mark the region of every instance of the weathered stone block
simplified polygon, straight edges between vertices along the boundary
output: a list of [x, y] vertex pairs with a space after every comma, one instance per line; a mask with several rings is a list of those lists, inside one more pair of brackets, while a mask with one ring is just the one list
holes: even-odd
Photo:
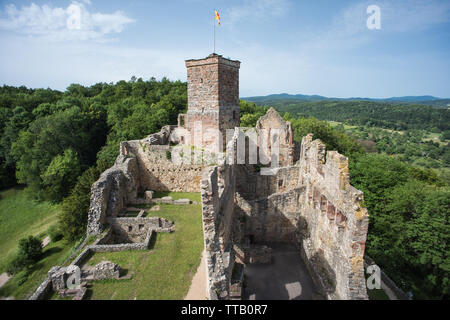
[[93, 272], [93, 276], [94, 280], [111, 279], [119, 279], [120, 275], [120, 271], [121, 269], [118, 265], [113, 263], [109, 261], [102, 261], [95, 266]]

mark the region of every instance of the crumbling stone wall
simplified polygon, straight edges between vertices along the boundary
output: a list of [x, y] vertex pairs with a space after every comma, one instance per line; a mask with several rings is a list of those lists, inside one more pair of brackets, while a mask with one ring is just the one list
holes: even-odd
[[279, 169], [276, 175], [270, 176], [263, 176], [256, 172], [244, 166], [238, 166], [237, 170], [239, 173], [237, 176], [235, 206], [236, 213], [244, 223], [244, 236], [252, 239], [255, 243], [268, 242], [291, 242], [295, 240], [297, 230], [298, 216], [301, 209], [301, 204], [298, 200], [300, 196], [304, 191], [304, 188], [297, 188], [298, 179], [298, 168], [293, 166]]
[[[174, 191], [201, 192], [208, 281], [208, 295], [210, 299], [230, 299], [230, 281], [235, 261], [235, 250], [245, 261], [245, 252], [238, 246], [251, 236], [254, 242], [290, 242], [297, 245], [317, 285], [329, 299], [367, 299], [365, 285], [363, 260], [369, 215], [363, 205], [363, 194], [349, 184], [348, 159], [334, 151], [326, 152], [324, 144], [318, 140], [312, 141], [312, 134], [304, 137], [300, 146], [293, 141], [292, 127], [272, 108], [257, 122], [255, 138], [249, 139], [249, 145], [256, 145], [258, 151], [263, 148], [266, 153], [261, 158], [274, 160], [271, 153], [271, 143], [279, 141], [279, 167], [272, 170], [273, 175], [261, 175], [261, 166], [248, 164], [249, 152], [244, 153], [247, 164], [236, 163], [238, 138], [252, 132], [236, 128], [239, 124], [239, 61], [233, 61], [214, 54], [205, 59], [185, 61], [188, 72], [188, 111], [186, 115], [180, 115], [178, 127], [166, 126], [161, 131], [142, 140], [130, 141], [121, 143], [121, 150], [114, 166], [103, 173], [98, 181], [93, 184], [87, 234], [100, 235], [108, 219], [118, 231], [130, 226], [122, 223], [116, 217], [130, 203], [145, 203], [148, 199], [138, 196], [149, 191]], [[178, 163], [174, 163], [174, 149], [169, 143], [180, 143], [202, 159], [206, 147], [217, 142], [217, 132], [221, 131], [224, 139], [226, 129], [234, 129], [233, 139], [226, 146], [231, 153], [231, 157], [217, 156], [217, 165], [204, 170], [214, 157], [212, 152], [206, 153], [209, 160]], [[115, 250], [147, 244], [153, 227], [148, 227], [147, 237], [144, 242], [115, 245], [96, 244], [95, 250]], [[199, 146], [189, 147], [195, 143], [195, 134], [204, 135]], [[137, 226], [136, 239], [143, 239], [137, 221]], [[203, 125], [199, 128], [194, 127], [197, 121]]]
[[232, 244], [234, 200], [235, 175], [232, 166], [223, 165], [209, 168], [203, 173], [201, 189], [202, 203], [202, 218], [206, 256], [208, 299], [228, 299], [230, 281], [234, 264], [234, 252]]
[[[94, 183], [91, 189], [91, 201], [88, 216], [88, 226], [87, 231], [88, 235], [98, 235], [103, 231], [107, 217], [116, 217], [125, 210], [128, 204], [145, 203], [149, 201], [144, 198], [139, 198], [140, 193], [144, 195], [149, 190], [156, 191], [199, 192], [202, 170], [210, 160], [195, 162], [173, 163], [172, 155], [178, 155], [169, 144], [172, 140], [173, 127], [165, 125], [159, 133], [153, 134], [142, 140], [125, 141], [120, 144], [120, 153], [112, 167], [101, 174], [100, 178]], [[202, 151], [202, 156], [206, 158], [211, 155]], [[192, 159], [198, 158], [193, 151]], [[189, 146], [185, 152], [191, 151]]]
[[137, 192], [139, 184], [139, 178], [137, 162], [136, 158], [127, 156], [121, 153], [116, 160], [114, 166], [102, 173], [99, 179], [93, 185], [91, 189], [91, 201], [88, 216], [88, 224], [87, 231], [88, 235], [98, 235], [102, 232], [106, 221], [106, 217], [116, 217], [119, 213], [123, 211], [127, 204], [131, 202], [137, 198]]
[[[264, 141], [270, 141], [270, 137], [273, 141], [277, 140], [279, 145], [279, 166], [282, 167], [292, 165], [294, 164], [294, 152], [295, 148], [294, 144], [292, 127], [290, 122], [284, 121], [276, 110], [272, 106], [257, 122], [256, 129], [266, 136]], [[267, 152], [266, 157], [270, 159], [271, 144], [266, 148]], [[279, 133], [274, 134], [271, 132], [275, 130]]]
[[187, 152], [192, 152], [191, 148], [180, 149], [174, 149], [179, 151], [175, 153], [173, 147], [166, 145], [152, 145], [145, 141], [137, 141], [132, 143], [132, 150], [136, 155], [140, 176], [140, 191], [150, 190], [155, 191], [195, 192], [199, 192], [202, 171], [205, 166], [202, 162], [195, 164], [194, 159], [194, 154], [191, 155], [193, 161], [181, 161], [177, 163], [174, 158], [180, 154], [187, 157]]
[[120, 266], [116, 264], [109, 261], [102, 261], [96, 265], [92, 271], [94, 280], [113, 279], [119, 279], [120, 277], [120, 273], [121, 269]]
[[132, 218], [120, 217], [118, 218], [108, 218], [107, 221], [112, 230], [112, 234], [111, 241], [114, 243], [133, 243], [144, 242], [149, 229], [157, 230], [171, 228], [174, 224], [168, 220], [157, 217], [141, 218]]
[[332, 299], [367, 299], [364, 272], [364, 254], [366, 238], [368, 227], [368, 213], [363, 203], [363, 193], [350, 185], [348, 165], [348, 159], [335, 151], [326, 151], [325, 145], [319, 140], [312, 140], [311, 134], [303, 138], [299, 165], [300, 173], [300, 186], [306, 188], [306, 192], [301, 195], [300, 200], [303, 205], [300, 212], [299, 229], [299, 238], [304, 255], [305, 262], [313, 269], [327, 296]]

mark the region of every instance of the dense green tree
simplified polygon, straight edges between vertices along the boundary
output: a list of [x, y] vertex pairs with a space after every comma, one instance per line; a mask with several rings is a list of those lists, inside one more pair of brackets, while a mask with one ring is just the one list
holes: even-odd
[[101, 164], [98, 166], [89, 168], [79, 177], [75, 186], [72, 190], [69, 196], [64, 199], [62, 203], [62, 211], [58, 218], [60, 229], [64, 236], [64, 238], [70, 241], [75, 241], [84, 235], [86, 231], [88, 212], [90, 201], [91, 189], [92, 185], [98, 178], [102, 171], [106, 170], [107, 166]]
[[329, 124], [314, 118], [298, 118], [296, 119], [291, 119], [292, 125], [294, 132], [294, 139], [297, 141], [301, 141], [302, 137], [309, 133], [313, 133], [315, 139], [321, 139], [327, 146], [327, 150], [336, 150], [344, 155], [349, 156], [354, 153], [361, 153], [364, 151], [358, 142], [337, 130], [333, 129]]
[[42, 182], [46, 192], [49, 199], [59, 202], [66, 196], [67, 196], [71, 189], [74, 185], [80, 173], [80, 166], [78, 158], [75, 152], [71, 149], [66, 149], [63, 155], [56, 155], [52, 160], [46, 170], [41, 175]]
[[77, 106], [73, 107], [44, 117], [37, 118], [28, 129], [20, 132], [19, 137], [12, 145], [11, 154], [16, 161], [16, 175], [19, 182], [26, 184], [37, 197], [44, 199], [51, 195], [50, 200], [59, 201], [74, 185], [67, 185], [67, 181], [59, 180], [64, 185], [54, 186], [54, 190], [62, 191], [69, 187], [67, 191], [59, 195], [45, 193], [46, 185], [43, 180], [48, 167], [54, 158], [59, 155], [63, 155], [66, 149], [72, 149], [76, 154], [82, 170], [95, 163], [97, 150], [104, 144], [105, 134], [105, 114], [100, 110], [89, 109], [84, 111]]
[[37, 237], [29, 236], [29, 237], [21, 239], [18, 246], [18, 251], [15, 258], [9, 263], [7, 272], [11, 275], [15, 274], [24, 268], [32, 265], [36, 263], [42, 256], [42, 248], [41, 241]]
[[447, 255], [447, 247], [449, 232], [448, 216], [450, 211], [450, 193], [448, 187], [442, 187], [443, 182], [434, 171], [415, 168], [394, 158], [383, 155], [370, 154], [351, 157], [350, 166], [351, 184], [364, 192], [365, 203], [369, 212], [369, 230], [367, 240], [367, 253], [393, 278], [396, 283], [408, 291], [412, 291], [417, 298], [443, 298], [449, 294], [446, 288], [448, 281], [449, 261]]

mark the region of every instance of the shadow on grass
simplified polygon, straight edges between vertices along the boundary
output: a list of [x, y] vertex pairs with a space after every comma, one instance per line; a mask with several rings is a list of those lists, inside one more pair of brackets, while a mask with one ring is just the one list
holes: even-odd
[[89, 285], [88, 288], [86, 292], [83, 300], [91, 300], [91, 299], [93, 295], [93, 290], [89, 288]]
[[129, 269], [121, 269], [119, 275], [120, 278], [127, 276], [129, 272]]
[[169, 191], [158, 191], [154, 193], [154, 198], [160, 198], [164, 197], [169, 196], [171, 192]]
[[53, 247], [51, 248], [50, 248], [46, 250], [44, 250], [42, 257], [42, 259], [44, 259], [54, 254], [62, 251], [63, 249], [60, 247]]
[[148, 250], [152, 250], [154, 247], [156, 243], [157, 235], [156, 231], [155, 233], [154, 231], [150, 239], [148, 247]]

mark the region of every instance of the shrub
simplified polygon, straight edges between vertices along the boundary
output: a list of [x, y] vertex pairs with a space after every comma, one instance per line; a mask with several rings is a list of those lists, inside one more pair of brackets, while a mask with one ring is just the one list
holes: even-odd
[[28, 265], [38, 261], [41, 258], [42, 254], [42, 247], [41, 242], [38, 238], [31, 236], [27, 237], [29, 238], [24, 238], [19, 241], [19, 246], [18, 257], [23, 257], [23, 259], [27, 262], [26, 264]]
[[31, 236], [27, 237], [29, 238], [24, 238], [19, 241], [19, 246], [18, 251], [16, 256], [9, 264], [7, 268], [7, 273], [10, 275], [16, 274], [24, 268], [32, 265], [37, 262], [41, 258], [42, 254], [42, 249], [41, 242], [38, 238]]
[[6, 270], [8, 274], [9, 275], [11, 276], [16, 274], [22, 270], [25, 266], [25, 261], [22, 257], [16, 256], [8, 265]]
[[63, 235], [60, 229], [59, 229], [57, 225], [52, 225], [48, 230], [47, 232], [52, 242], [56, 242], [62, 239], [63, 237]]

